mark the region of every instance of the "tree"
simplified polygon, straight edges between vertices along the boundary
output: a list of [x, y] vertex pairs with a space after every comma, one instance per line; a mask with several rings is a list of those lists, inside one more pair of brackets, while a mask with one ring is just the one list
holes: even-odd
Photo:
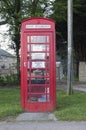
[[[86, 61], [86, 50], [83, 48], [86, 48], [86, 37], [85, 39], [86, 33], [85, 27], [86, 25], [86, 2], [85, 0], [81, 1], [83, 0], [74, 0], [73, 5], [73, 16], [74, 16], [73, 21], [73, 25], [74, 29], [73, 27], [74, 32], [73, 30], [74, 36], [73, 35], [74, 39], [74, 46], [73, 44], [74, 50], [74, 54], [73, 52], [74, 58], [74, 63], [77, 64], [77, 72], [75, 69], [76, 73], [75, 71], [75, 76], [79, 77], [78, 76], [78, 69], [79, 61]], [[65, 50], [63, 45], [64, 41], [67, 41], [67, 0], [55, 0], [54, 4], [53, 5], [53, 13], [50, 17], [54, 19], [56, 22], [56, 26], [57, 46], [58, 53], [64, 52], [64, 49], [66, 52], [67, 48], [67, 43], [65, 46]], [[68, 53], [65, 53], [64, 62], [65, 60], [66, 58], [67, 60], [66, 54]]]
[[4, 24], [8, 24], [9, 26], [9, 34], [11, 38], [12, 42], [12, 46], [10, 46], [14, 49], [15, 49], [16, 54], [17, 58], [17, 66], [18, 78], [19, 76], [19, 55], [20, 41], [19, 42], [20, 36], [20, 28], [21, 14], [21, 0], [16, 1], [18, 0], [13, 1], [15, 0], [13, 0], [9, 1], [11, 0], [5, 1], [7, 0], [1, 0], [0, 3], [1, 6], [0, 7], [1, 16], [2, 22], [1, 20], [0, 25]]
[[86, 37], [85, 39], [86, 35], [86, 28], [85, 30], [86, 22], [86, 2], [85, 0], [81, 1], [83, 0], [76, 0], [74, 3], [74, 46], [75, 60], [77, 67], [76, 75], [78, 78], [79, 72], [79, 62], [82, 61], [86, 62], [86, 51], [85, 47], [86, 49], [86, 43], [85, 45], [86, 41]]
[[26, 18], [34, 16], [43, 16], [47, 11], [50, 4], [49, 0], [25, 0], [27, 1], [23, 0], [0, 0], [0, 12], [1, 18], [0, 25], [4, 24], [8, 24], [9, 26], [9, 34], [11, 38], [12, 42], [12, 46], [10, 46], [14, 49], [15, 49], [16, 54], [17, 58], [17, 66], [18, 78], [19, 76], [19, 57], [20, 41], [20, 31], [21, 21]]
[[54, 19], [56, 22], [56, 44], [57, 56], [57, 60], [60, 56], [63, 66], [64, 64], [64, 66], [63, 70], [65, 75], [67, 74], [67, 0], [55, 0], [52, 7], [53, 12], [50, 16], [50, 18]]

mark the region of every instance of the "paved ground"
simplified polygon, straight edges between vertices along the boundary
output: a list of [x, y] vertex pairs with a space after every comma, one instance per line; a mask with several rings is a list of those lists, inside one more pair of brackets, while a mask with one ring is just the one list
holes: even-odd
[[[80, 121], [82, 122], [74, 121], [70, 122], [66, 121], [60, 121], [56, 120], [55, 116], [51, 113], [25, 113], [18, 115], [18, 117], [16, 117], [16, 119], [9, 118], [8, 120], [0, 122], [0, 130], [86, 130], [86, 121]], [[86, 83], [83, 83], [77, 82], [73, 84], [73, 90], [78, 91], [86, 92]], [[67, 88], [67, 83], [64, 81], [57, 81], [57, 89], [64, 90], [68, 89]]]
[[86, 130], [86, 122], [70, 122], [56, 121], [15, 121], [13, 122], [0, 122], [0, 130]]
[[[73, 90], [76, 91], [86, 92], [86, 82], [76, 82], [78, 81], [74, 82], [73, 81], [72, 86]], [[59, 81], [57, 81], [57, 89], [61, 90], [65, 90], [66, 92], [67, 88], [67, 81], [61, 80]]]

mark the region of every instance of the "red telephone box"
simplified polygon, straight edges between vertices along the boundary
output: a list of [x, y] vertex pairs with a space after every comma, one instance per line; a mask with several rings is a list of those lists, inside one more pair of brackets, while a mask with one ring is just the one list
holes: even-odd
[[21, 33], [21, 103], [23, 108], [27, 111], [32, 112], [51, 111], [54, 109], [55, 109], [56, 103], [56, 63], [55, 54], [56, 56], [55, 47], [55, 23], [53, 20], [46, 18], [42, 18], [38, 17], [40, 18], [30, 18], [23, 21], [22, 20]]

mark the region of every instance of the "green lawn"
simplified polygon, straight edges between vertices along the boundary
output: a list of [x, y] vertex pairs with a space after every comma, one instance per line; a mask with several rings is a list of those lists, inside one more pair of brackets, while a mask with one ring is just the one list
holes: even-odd
[[74, 92], [73, 95], [68, 96], [65, 92], [61, 91], [57, 91], [57, 108], [54, 113], [55, 113], [56, 117], [60, 120], [71, 120], [69, 121], [75, 120], [79, 121], [80, 120], [85, 120], [86, 122], [86, 93], [80, 92]]
[[19, 88], [0, 88], [0, 120], [4, 119], [8, 116], [15, 116], [19, 113], [23, 112], [23, 111], [20, 106], [20, 93], [19, 95], [20, 91], [19, 93]]
[[[74, 94], [69, 96], [67, 96], [65, 92], [61, 91], [57, 91], [57, 107], [55, 111], [54, 112], [56, 116], [59, 120], [85, 120], [86, 122], [86, 93], [80, 92], [74, 92]], [[8, 116], [16, 116], [18, 114], [23, 112], [22, 108], [21, 110], [20, 101], [20, 92], [19, 88], [0, 88], [0, 120], [2, 120], [6, 118]]]

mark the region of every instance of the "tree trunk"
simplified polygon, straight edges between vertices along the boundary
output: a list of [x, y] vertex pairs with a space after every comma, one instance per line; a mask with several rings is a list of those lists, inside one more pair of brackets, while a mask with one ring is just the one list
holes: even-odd
[[20, 59], [19, 54], [19, 50], [20, 49], [16, 48], [16, 52], [17, 60], [17, 75], [19, 82], [20, 80]]

